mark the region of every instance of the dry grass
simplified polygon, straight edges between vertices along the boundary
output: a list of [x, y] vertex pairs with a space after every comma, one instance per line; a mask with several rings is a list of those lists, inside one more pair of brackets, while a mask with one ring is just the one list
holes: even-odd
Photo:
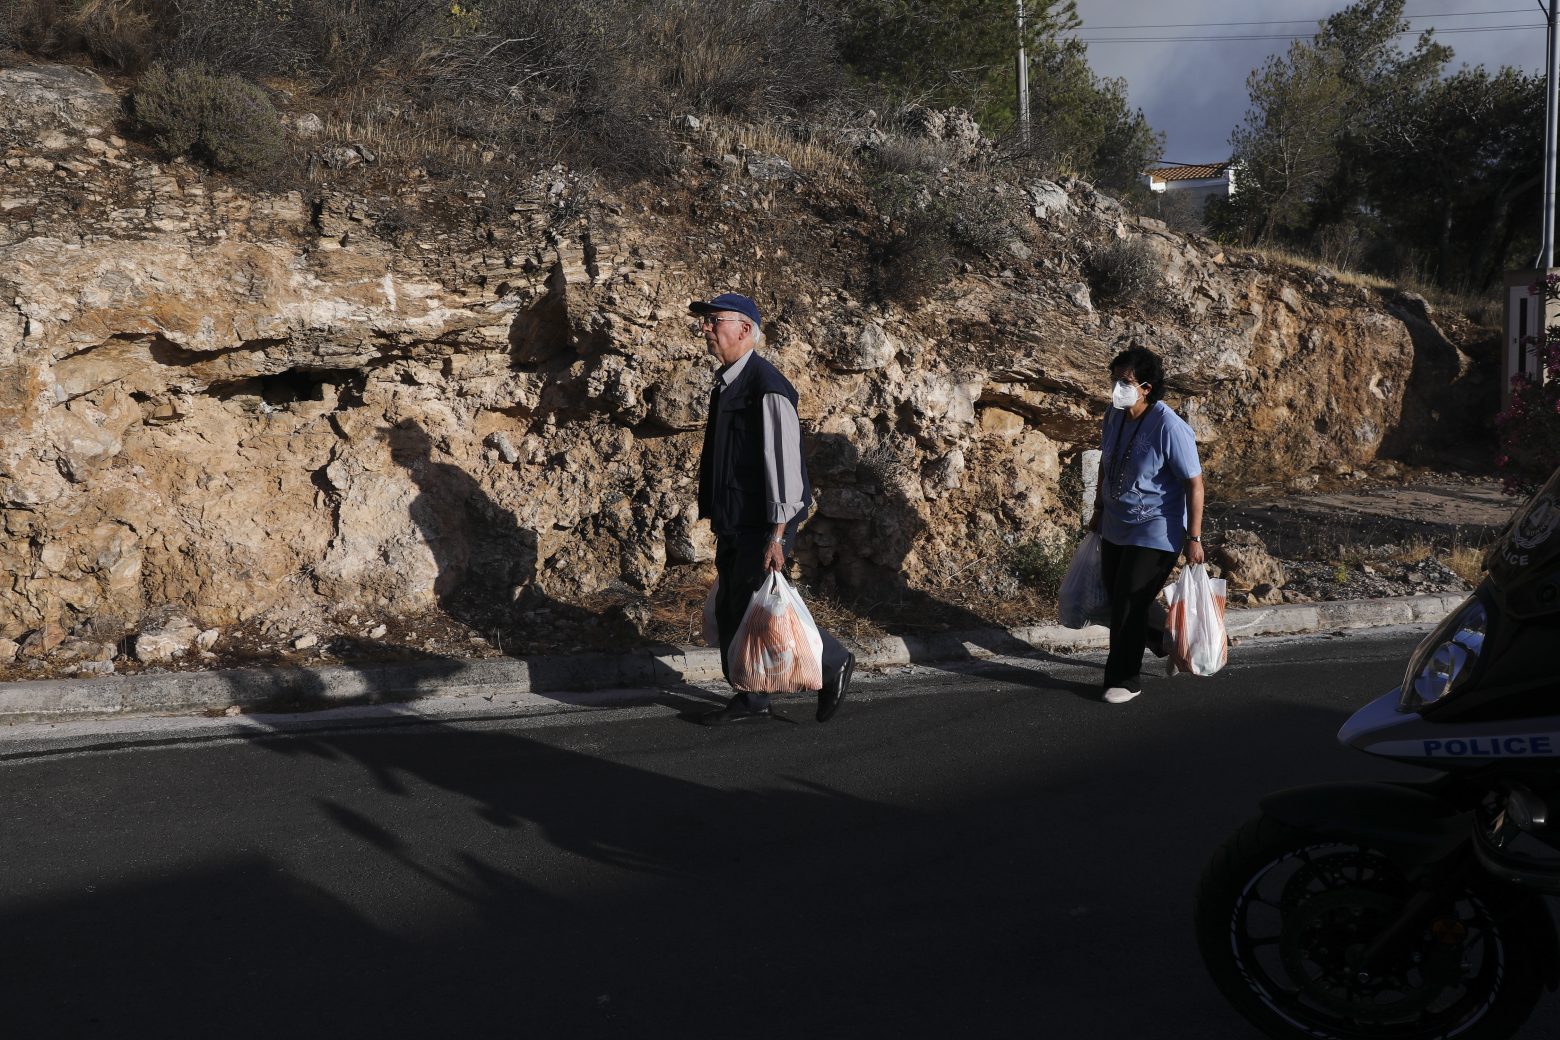
[[479, 165], [483, 150], [480, 145], [455, 134], [423, 112], [387, 110], [335, 114], [323, 119], [324, 129], [319, 140], [361, 144], [376, 153], [379, 162], [390, 167], [435, 164], [459, 168]]
[[1418, 564], [1435, 555], [1435, 547], [1425, 540], [1417, 538], [1405, 545], [1388, 552], [1383, 559], [1388, 561], [1409, 565]]
[[1246, 251], [1272, 261], [1315, 273], [1322, 268], [1326, 267], [1340, 284], [1381, 291], [1413, 293], [1422, 296], [1436, 308], [1471, 315], [1486, 311], [1492, 305], [1492, 297], [1443, 288], [1426, 282], [1419, 278], [1397, 281], [1378, 275], [1341, 268], [1322, 260], [1277, 247], [1259, 246], [1246, 247]]
[[717, 154], [751, 152], [785, 159], [798, 176], [828, 184], [845, 184], [854, 182], [859, 176], [858, 164], [845, 150], [811, 125], [800, 127], [765, 121], [751, 124], [706, 120], [704, 131], [711, 149]]
[[889, 633], [869, 616], [862, 612], [863, 604], [849, 604], [837, 597], [806, 588], [803, 595], [817, 625], [840, 637], [857, 642], [883, 637]]
[[1384, 290], [1398, 289], [1402, 287], [1387, 279], [1376, 275], [1339, 268], [1318, 259], [1278, 247], [1263, 245], [1254, 245], [1243, 250], [1268, 260], [1314, 273], [1325, 266], [1342, 284]]
[[1460, 578], [1471, 585], [1478, 585], [1483, 579], [1483, 563], [1485, 551], [1480, 548], [1459, 544], [1453, 546], [1441, 559], [1442, 563]]
[[652, 599], [650, 619], [641, 634], [652, 640], [681, 645], [702, 643], [702, 622], [704, 602], [713, 582], [713, 578], [691, 573], [684, 573], [658, 587]]

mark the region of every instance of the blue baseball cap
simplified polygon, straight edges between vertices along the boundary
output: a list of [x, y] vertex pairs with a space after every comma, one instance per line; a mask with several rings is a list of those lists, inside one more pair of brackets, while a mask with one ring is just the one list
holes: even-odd
[[689, 304], [690, 312], [698, 314], [726, 311], [736, 312], [750, 318], [755, 326], [761, 327], [762, 323], [757, 305], [751, 298], [736, 293], [723, 293], [708, 301], [695, 301]]

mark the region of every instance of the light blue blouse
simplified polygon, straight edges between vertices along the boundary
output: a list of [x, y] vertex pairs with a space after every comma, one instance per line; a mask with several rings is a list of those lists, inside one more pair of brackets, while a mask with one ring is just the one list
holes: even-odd
[[1183, 482], [1202, 474], [1193, 430], [1163, 401], [1151, 405], [1138, 420], [1131, 420], [1125, 410], [1110, 408], [1102, 426], [1100, 478], [1103, 494], [1102, 538], [1116, 545], [1148, 547], [1178, 553], [1183, 546], [1186, 526], [1186, 496]]

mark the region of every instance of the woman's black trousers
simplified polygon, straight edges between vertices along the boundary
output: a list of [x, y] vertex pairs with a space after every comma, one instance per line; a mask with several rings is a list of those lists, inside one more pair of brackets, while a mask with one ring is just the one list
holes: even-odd
[[1119, 546], [1101, 538], [1102, 573], [1110, 604], [1110, 641], [1104, 679], [1104, 687], [1122, 687], [1136, 691], [1141, 689], [1140, 675], [1144, 650], [1148, 647], [1161, 656], [1160, 638], [1163, 634], [1164, 608], [1155, 601], [1178, 560], [1178, 553], [1136, 546]]

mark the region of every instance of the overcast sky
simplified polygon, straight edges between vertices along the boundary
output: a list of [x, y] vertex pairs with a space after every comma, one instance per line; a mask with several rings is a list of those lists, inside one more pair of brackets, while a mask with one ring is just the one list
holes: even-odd
[[[1230, 134], [1247, 110], [1246, 77], [1269, 55], [1287, 51], [1290, 40], [1184, 40], [1163, 42], [1103, 42], [1109, 40], [1178, 37], [1310, 35], [1321, 19], [1348, 6], [1344, 0], [1076, 0], [1092, 68], [1101, 76], [1125, 78], [1133, 105], [1142, 109], [1151, 125], [1167, 135], [1165, 158], [1187, 164], [1228, 159]], [[1541, 72], [1545, 58], [1545, 30], [1539, 0], [1408, 0], [1405, 11], [1415, 29], [1435, 28], [1438, 40], [1454, 49], [1452, 69], [1464, 64], [1491, 68], [1507, 65]], [[1530, 26], [1506, 31], [1450, 31], [1493, 26]], [[1263, 22], [1268, 24], [1177, 25], [1166, 28], [1167, 23], [1233, 23]], [[1413, 46], [1414, 37], [1400, 37], [1405, 47]]]

